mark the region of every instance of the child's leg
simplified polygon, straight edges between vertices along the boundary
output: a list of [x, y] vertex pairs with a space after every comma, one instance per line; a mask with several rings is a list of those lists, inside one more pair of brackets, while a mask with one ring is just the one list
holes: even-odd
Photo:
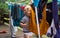
[[33, 38], [33, 34], [30, 32], [28, 33], [24, 33], [24, 38]]
[[32, 37], [26, 34], [24, 34], [24, 38], [32, 38]]
[[24, 34], [24, 38], [27, 38], [26, 34]]

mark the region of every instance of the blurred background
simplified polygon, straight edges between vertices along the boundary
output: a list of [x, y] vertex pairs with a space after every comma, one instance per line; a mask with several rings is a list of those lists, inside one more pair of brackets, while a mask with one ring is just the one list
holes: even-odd
[[[5, 2], [16, 2], [24, 4], [29, 4], [30, 0], [26, 0], [26, 2], [22, 2], [22, 0], [0, 0], [0, 32], [4, 32], [2, 33], [0, 33], [0, 38], [11, 38], [10, 36], [11, 36], [10, 28], [9, 19], [10, 21], [9, 15], [10, 11], [9, 10], [8, 4]], [[23, 38], [23, 35], [22, 28], [18, 27], [19, 31], [18, 29], [17, 36], [19, 38]], [[58, 10], [59, 17], [59, 21], [60, 19], [60, 0], [58, 0], [57, 4], [58, 2], [59, 12]], [[48, 0], [48, 4], [52, 2], [52, 0]], [[3, 36], [4, 36], [5, 37], [3, 37]]]

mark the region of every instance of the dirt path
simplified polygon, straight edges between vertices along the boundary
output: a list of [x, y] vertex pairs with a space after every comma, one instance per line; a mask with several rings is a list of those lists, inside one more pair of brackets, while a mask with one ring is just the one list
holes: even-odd
[[[4, 34], [0, 34], [0, 38], [11, 38], [11, 34], [10, 31], [9, 26], [4, 25], [0, 25], [0, 31], [5, 30], [8, 32]], [[18, 30], [17, 35], [16, 34], [17, 38], [23, 38], [23, 32], [20, 30]]]

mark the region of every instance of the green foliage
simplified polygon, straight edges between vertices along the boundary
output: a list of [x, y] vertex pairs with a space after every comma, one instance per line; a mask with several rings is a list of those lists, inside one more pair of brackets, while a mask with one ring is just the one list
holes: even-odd
[[48, 3], [52, 2], [52, 0], [48, 0]]
[[30, 0], [23, 0], [25, 1], [19, 0], [6, 0], [9, 2], [14, 2], [21, 3], [21, 5], [25, 5], [30, 3]]
[[9, 2], [15, 2], [15, 0], [6, 0]]
[[4, 3], [0, 3], [0, 12], [3, 13], [8, 13], [8, 5]]

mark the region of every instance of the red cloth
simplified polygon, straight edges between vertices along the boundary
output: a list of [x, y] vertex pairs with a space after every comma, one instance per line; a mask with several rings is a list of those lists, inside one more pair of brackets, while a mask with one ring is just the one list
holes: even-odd
[[21, 9], [24, 10], [25, 6], [20, 6]]
[[4, 30], [2, 31], [0, 31], [0, 33], [8, 33]]

